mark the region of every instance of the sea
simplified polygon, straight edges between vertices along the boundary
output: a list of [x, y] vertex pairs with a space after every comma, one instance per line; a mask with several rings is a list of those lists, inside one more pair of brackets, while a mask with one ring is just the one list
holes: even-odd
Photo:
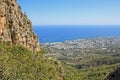
[[93, 26], [89, 25], [91, 26], [87, 25], [73, 26], [69, 25], [71, 26], [67, 25], [68, 26], [64, 25], [66, 26], [61, 25], [63, 26], [57, 25], [58, 26], [53, 25], [55, 26], [35, 26], [33, 27], [34, 31], [38, 36], [40, 41], [40, 43], [56, 42], [63, 42], [67, 40], [83, 39], [87, 39], [99, 37], [120, 37], [120, 25], [95, 25]]

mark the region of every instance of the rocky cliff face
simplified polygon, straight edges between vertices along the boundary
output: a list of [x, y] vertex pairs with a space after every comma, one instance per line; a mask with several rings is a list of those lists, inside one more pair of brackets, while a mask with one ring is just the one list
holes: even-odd
[[21, 8], [17, 3], [17, 1], [15, 0], [0, 0], [0, 38], [4, 41], [8, 41], [15, 45], [22, 45], [29, 49], [30, 50], [34, 52], [35, 51], [40, 51], [40, 48], [38, 38], [33, 32], [32, 28], [32, 24], [30, 20], [27, 18], [26, 14], [22, 13]]

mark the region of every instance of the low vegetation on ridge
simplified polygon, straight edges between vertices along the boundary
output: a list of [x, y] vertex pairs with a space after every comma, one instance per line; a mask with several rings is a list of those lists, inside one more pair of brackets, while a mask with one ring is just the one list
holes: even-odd
[[60, 64], [60, 63], [55, 60], [49, 60], [44, 57], [44, 53], [46, 52], [43, 51], [39, 52], [35, 54], [32, 53], [32, 52], [25, 48], [21, 46], [15, 46], [8, 43], [6, 43], [0, 42], [0, 80], [63, 80], [63, 75], [62, 68]]

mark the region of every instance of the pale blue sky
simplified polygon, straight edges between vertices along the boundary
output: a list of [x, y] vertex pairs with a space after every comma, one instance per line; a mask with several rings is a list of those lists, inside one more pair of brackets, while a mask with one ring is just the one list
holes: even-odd
[[120, 0], [28, 0], [18, 0], [18, 2], [22, 8], [23, 12], [27, 12], [26, 13], [31, 20], [32, 20], [34, 26], [35, 25], [120, 25]]

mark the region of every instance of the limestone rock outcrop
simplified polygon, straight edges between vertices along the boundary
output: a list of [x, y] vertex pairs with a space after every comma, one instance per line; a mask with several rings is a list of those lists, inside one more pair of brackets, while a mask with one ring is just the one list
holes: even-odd
[[21, 11], [21, 7], [18, 4], [16, 0], [0, 0], [0, 38], [4, 41], [8, 41], [15, 45], [22, 45], [29, 49], [30, 50], [34, 52], [35, 51], [40, 51], [40, 47], [38, 38], [34, 33], [32, 29], [32, 22], [27, 18], [26, 14], [25, 14]]

